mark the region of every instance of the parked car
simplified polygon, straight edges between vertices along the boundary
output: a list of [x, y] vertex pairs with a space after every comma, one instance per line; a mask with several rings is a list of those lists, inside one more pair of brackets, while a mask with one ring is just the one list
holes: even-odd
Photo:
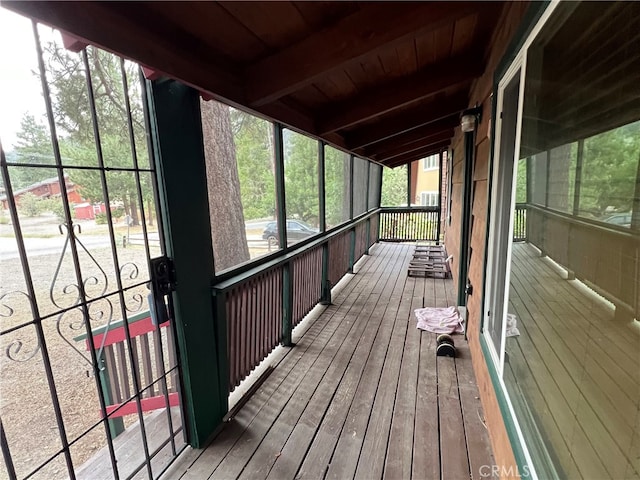
[[604, 222], [623, 227], [631, 227], [631, 222], [632, 212], [625, 212], [621, 213], [614, 214], [604, 219]]
[[[286, 227], [287, 233], [287, 239], [288, 243], [294, 243], [300, 240], [316, 234], [320, 231], [300, 220], [293, 220], [287, 219], [287, 223]], [[262, 238], [268, 241], [269, 245], [274, 245], [278, 244], [279, 240], [278, 230], [276, 222], [271, 222], [267, 224], [262, 236]]]

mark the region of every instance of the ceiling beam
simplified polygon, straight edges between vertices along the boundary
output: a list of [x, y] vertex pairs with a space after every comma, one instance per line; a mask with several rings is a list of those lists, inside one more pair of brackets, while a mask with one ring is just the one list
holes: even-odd
[[450, 144], [450, 140], [446, 140], [441, 142], [426, 146], [419, 150], [412, 152], [386, 160], [377, 160], [390, 168], [394, 168], [398, 166], [412, 162], [441, 151], [447, 148]]
[[425, 104], [419, 105], [408, 111], [403, 111], [399, 114], [384, 117], [377, 123], [359, 128], [345, 135], [345, 140], [347, 147], [353, 150], [383, 141], [436, 121], [442, 121], [446, 126], [453, 121], [457, 124], [460, 112], [468, 106], [468, 95], [465, 91], [453, 95], [440, 98]]
[[421, 149], [424, 147], [447, 140], [450, 140], [454, 134], [454, 129], [448, 129], [429, 136], [423, 136], [407, 143], [403, 143], [391, 148], [387, 148], [383, 150], [368, 150], [365, 155], [375, 160], [379, 160], [383, 161], [394, 157], [400, 155]]
[[347, 101], [334, 104], [327, 108], [318, 122], [319, 133], [322, 134], [353, 126], [378, 116], [386, 114], [444, 91], [457, 85], [469, 85], [475, 77], [482, 73], [484, 68], [480, 56], [476, 55], [469, 55], [443, 61], [429, 67], [414, 75], [396, 80], [379, 87], [375, 87]]
[[459, 118], [457, 114], [437, 121], [430, 123], [409, 131], [386, 139], [380, 142], [374, 143], [365, 148], [357, 149], [356, 151], [365, 155], [382, 152], [408, 144], [410, 144], [441, 133], [450, 131], [459, 124]]
[[249, 104], [254, 107], [268, 103], [291, 93], [312, 83], [319, 77], [368, 55], [401, 42], [409, 37], [429, 32], [483, 8], [474, 2], [431, 2], [427, 3], [413, 2], [373, 3], [360, 5], [359, 11], [342, 18], [336, 23], [312, 35], [297, 43], [266, 58], [247, 68], [245, 74], [246, 94]]
[[197, 88], [215, 94], [216, 98], [222, 98], [238, 104], [245, 104], [239, 76], [232, 65], [225, 59], [207, 48], [187, 31], [172, 29], [167, 21], [145, 8], [144, 3], [132, 2], [84, 2], [80, 5], [75, 2], [55, 2], [41, 1], [27, 2], [3, 1], [3, 6], [43, 23], [70, 33], [91, 44], [133, 60]]

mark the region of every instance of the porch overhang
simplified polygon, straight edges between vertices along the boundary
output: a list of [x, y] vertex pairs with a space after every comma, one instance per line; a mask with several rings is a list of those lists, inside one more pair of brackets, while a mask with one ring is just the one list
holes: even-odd
[[501, 2], [85, 2], [37, 2], [3, 1], [4, 6], [66, 32], [72, 45], [92, 44], [132, 59], [150, 68], [154, 73], [177, 79], [201, 91], [204, 98], [214, 98], [312, 135], [354, 154], [391, 167], [404, 164], [448, 148], [461, 111], [468, 106], [470, 87], [485, 69], [488, 47], [504, 6]]

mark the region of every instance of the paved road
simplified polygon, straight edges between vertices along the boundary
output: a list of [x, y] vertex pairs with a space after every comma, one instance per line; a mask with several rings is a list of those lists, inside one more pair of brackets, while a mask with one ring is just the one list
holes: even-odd
[[[55, 254], [61, 253], [65, 240], [63, 235], [58, 237], [44, 238], [24, 238], [24, 243], [28, 256], [35, 256]], [[19, 258], [19, 254], [17, 244], [14, 238], [0, 237], [0, 260]], [[80, 239], [87, 249], [106, 247], [110, 245], [109, 236], [95, 235], [85, 235]]]

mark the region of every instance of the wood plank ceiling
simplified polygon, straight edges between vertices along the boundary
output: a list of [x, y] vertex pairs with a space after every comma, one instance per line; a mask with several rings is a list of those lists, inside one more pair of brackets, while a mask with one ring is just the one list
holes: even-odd
[[322, 139], [331, 144], [391, 167], [405, 164], [448, 147], [461, 112], [468, 104], [468, 92], [473, 81], [482, 74], [490, 40], [504, 4], [499, 2], [84, 2], [30, 2], [4, 1], [3, 5], [93, 44], [135, 60], [167, 76], [178, 79], [221, 101], [246, 109]]

